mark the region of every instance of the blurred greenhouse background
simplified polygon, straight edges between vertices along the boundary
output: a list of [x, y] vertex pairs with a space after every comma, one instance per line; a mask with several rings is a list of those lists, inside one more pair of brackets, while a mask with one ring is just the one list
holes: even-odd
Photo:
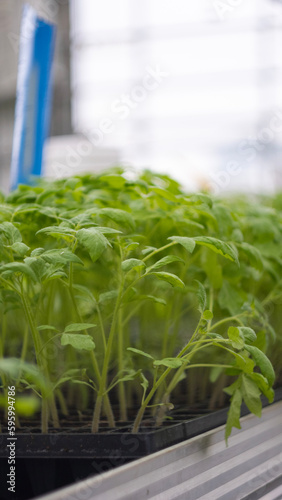
[[[173, 175], [190, 189], [261, 191], [273, 192], [282, 185], [282, 4], [279, 0], [198, 0], [194, 3], [183, 0], [107, 0], [100, 2], [93, 0], [35, 0], [30, 2], [42, 16], [58, 24], [58, 32], [54, 70], [54, 89], [51, 137], [46, 147], [45, 170], [47, 175], [56, 176], [68, 175], [85, 170], [94, 170], [117, 164], [138, 168], [149, 167]], [[0, 80], [0, 190], [8, 190], [16, 87], [18, 47], [22, 0], [0, 0], [0, 56], [2, 70]]]

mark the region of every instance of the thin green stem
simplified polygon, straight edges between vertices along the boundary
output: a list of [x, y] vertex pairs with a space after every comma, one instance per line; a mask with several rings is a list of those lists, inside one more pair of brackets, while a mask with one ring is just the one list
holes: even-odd
[[[45, 363], [43, 358], [39, 353], [41, 349], [41, 339], [35, 324], [34, 321], [30, 305], [27, 296], [22, 287], [21, 298], [26, 318], [29, 325], [33, 340], [35, 352], [37, 363], [45, 377], [47, 383], [50, 383], [49, 371], [47, 362]], [[48, 414], [49, 416], [48, 406], [50, 407], [50, 411], [52, 416], [54, 426], [59, 428], [59, 423], [57, 411], [55, 403], [55, 399], [53, 393], [46, 395], [45, 392], [42, 392], [42, 432], [47, 434], [48, 430]]]
[[175, 241], [176, 242], [172, 242], [160, 248], [155, 250], [148, 255], [143, 259], [143, 262], [145, 262], [151, 258], [151, 257], [164, 250], [173, 246], [177, 245], [179, 243]]
[[107, 343], [106, 339], [104, 327], [103, 321], [100, 308], [98, 304], [96, 304], [96, 309], [97, 311], [99, 324], [102, 336], [103, 343], [104, 349], [105, 352], [106, 350]]
[[116, 332], [116, 328], [118, 312], [122, 298], [123, 290], [123, 280], [122, 282], [119, 291], [115, 306], [109, 335], [104, 360], [101, 377], [99, 385], [99, 389], [97, 397], [93, 416], [92, 425], [92, 432], [98, 432], [103, 398], [105, 396], [106, 390], [108, 370], [110, 360], [112, 352], [112, 346], [114, 338]]
[[237, 315], [229, 317], [230, 318], [225, 318], [212, 325], [210, 329], [206, 330], [208, 331], [213, 330], [221, 325], [234, 320], [241, 324], [242, 324], [239, 318], [243, 316], [247, 316], [246, 312], [244, 312]]
[[[80, 323], [83, 323], [83, 321], [79, 311], [77, 305], [74, 294], [72, 283], [72, 278], [70, 278], [69, 285], [68, 289], [69, 289], [70, 296], [75, 310], [76, 315]], [[115, 427], [115, 423], [111, 407], [109, 400], [108, 395], [106, 395], [105, 408], [109, 425], [111, 427]], [[97, 381], [98, 381], [99, 384], [101, 380], [101, 375], [98, 363], [94, 352], [90, 350], [90, 356]], [[82, 333], [86, 335], [88, 335], [87, 331], [85, 329]], [[70, 275], [72, 275], [72, 266], [70, 266]]]
[[[119, 309], [118, 314], [118, 366], [119, 372], [123, 373], [124, 369], [124, 341], [123, 336], [122, 315], [122, 311], [123, 310]], [[126, 400], [125, 387], [124, 382], [120, 382], [118, 385], [119, 400], [120, 414], [120, 421], [127, 421], [127, 405]]]

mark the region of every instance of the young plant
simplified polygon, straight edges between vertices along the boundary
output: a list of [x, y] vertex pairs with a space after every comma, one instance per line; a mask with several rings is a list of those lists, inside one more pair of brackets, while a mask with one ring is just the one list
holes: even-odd
[[[138, 432], [145, 411], [150, 411], [156, 423], [160, 424], [177, 396], [178, 387], [187, 381], [187, 401], [193, 402], [192, 386], [197, 387], [204, 398], [209, 392], [214, 405], [225, 384], [225, 392], [231, 399], [225, 437], [229, 437], [233, 425], [238, 427], [242, 400], [254, 414], [260, 415], [262, 393], [272, 401], [274, 374], [267, 353], [280, 371], [278, 362], [281, 345], [279, 314], [275, 303], [273, 312], [268, 307], [282, 296], [282, 274], [280, 254], [282, 235], [280, 201], [266, 199], [250, 202], [244, 198], [221, 200], [203, 193], [187, 195], [173, 179], [146, 171], [129, 181], [124, 170], [115, 169], [97, 176], [85, 176], [43, 183], [35, 187], [21, 186], [0, 203], [0, 310], [2, 317], [0, 344], [0, 359], [17, 356], [23, 362], [35, 363], [50, 390], [37, 390], [42, 399], [42, 431], [47, 432], [49, 423], [59, 427], [58, 407], [65, 416], [71, 407], [80, 410], [93, 407], [92, 432], [98, 432], [104, 414], [110, 427], [114, 427], [117, 420], [126, 421], [130, 410], [139, 403], [132, 432]], [[3, 391], [7, 391], [7, 379], [0, 366]], [[24, 390], [23, 380], [19, 377], [16, 390]], [[207, 375], [199, 378], [193, 374], [198, 368]], [[118, 413], [113, 411], [112, 401], [119, 403]]]

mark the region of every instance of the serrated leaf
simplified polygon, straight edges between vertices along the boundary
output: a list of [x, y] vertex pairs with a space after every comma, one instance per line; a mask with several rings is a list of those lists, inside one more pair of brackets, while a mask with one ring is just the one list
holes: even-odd
[[202, 203], [208, 205], [211, 209], [213, 205], [213, 202], [210, 196], [207, 195], [202, 193], [200, 193], [191, 196], [190, 200], [196, 203]]
[[262, 404], [260, 396], [261, 393], [254, 380], [248, 377], [247, 375], [243, 374], [242, 379], [241, 391], [242, 393], [243, 399], [247, 406], [250, 411], [256, 416], [261, 417]]
[[106, 237], [96, 228], [90, 228], [86, 229], [82, 229], [77, 232], [76, 236], [80, 244], [85, 247], [89, 254], [93, 262], [96, 262], [110, 244]]
[[140, 301], [141, 300], [146, 299], [151, 300], [157, 303], [164, 305], [168, 304], [167, 303], [164, 299], [154, 296], [150, 295], [143, 295], [139, 296]]
[[126, 272], [128, 272], [132, 270], [133, 269], [138, 269], [146, 267], [145, 263], [141, 260], [140, 259], [130, 258], [132, 259], [128, 259], [122, 262], [121, 266], [123, 271]]
[[90, 323], [72, 323], [74, 324], [70, 324], [65, 328], [64, 333], [75, 332], [77, 332], [89, 329], [94, 327], [97, 325]]
[[76, 263], [82, 265], [84, 265], [81, 259], [76, 255], [66, 248], [62, 248], [60, 249], [56, 249], [48, 250], [41, 254], [41, 258], [47, 262], [53, 264], [58, 264], [60, 263], [65, 264], [71, 262]]
[[41, 254], [45, 252], [45, 249], [40, 247], [41, 248], [37, 248], [32, 251], [30, 255], [32, 257], [37, 257], [41, 255]]
[[30, 248], [25, 244], [21, 242], [16, 242], [11, 245], [11, 249], [15, 252], [22, 257], [26, 255]]
[[218, 297], [218, 302], [220, 307], [229, 311], [229, 313], [233, 316], [240, 312], [245, 300], [244, 296], [242, 291], [232, 286], [229, 282], [225, 280], [219, 292]]
[[228, 329], [228, 336], [232, 343], [232, 346], [237, 349], [240, 350], [244, 347], [244, 337], [240, 336], [239, 328], [231, 326]]
[[39, 230], [36, 234], [46, 233], [52, 236], [57, 236], [66, 237], [64, 236], [72, 237], [74, 236], [76, 231], [74, 229], [68, 228], [61, 226], [49, 226]]
[[264, 270], [263, 269], [263, 263], [262, 256], [260, 252], [256, 247], [245, 242], [243, 242], [238, 245], [237, 246], [246, 254], [250, 261], [251, 265], [260, 271]]
[[103, 234], [122, 234], [122, 231], [117, 230], [113, 228], [107, 227], [100, 227], [102, 226], [96, 228], [96, 229]]
[[247, 344], [255, 342], [257, 338], [257, 336], [253, 329], [252, 329], [248, 327], [238, 327], [239, 332], [241, 337], [244, 341]]
[[0, 273], [5, 272], [17, 273], [18, 272], [22, 274], [24, 274], [29, 277], [34, 281], [37, 281], [37, 278], [35, 274], [31, 268], [25, 263], [15, 262], [11, 262], [0, 267]]
[[156, 276], [159, 279], [167, 282], [173, 286], [174, 287], [184, 288], [185, 286], [184, 282], [177, 276], [174, 274], [166, 272], [154, 272], [146, 274], [147, 276], [152, 275]]
[[171, 263], [175, 262], [179, 262], [184, 263], [184, 260], [177, 256], [173, 255], [168, 255], [158, 261], [154, 264], [148, 268], [147, 272], [152, 272], [150, 271], [155, 270], [165, 266]]
[[1, 224], [0, 225], [0, 234], [3, 233], [7, 239], [11, 244], [22, 241], [22, 237], [19, 230], [18, 229], [13, 223], [5, 221]]
[[193, 238], [186, 237], [180, 236], [172, 236], [168, 238], [169, 240], [174, 241], [178, 243], [184, 247], [189, 253], [192, 253], [195, 247], [195, 242]]
[[91, 302], [96, 303], [95, 297], [94, 296], [89, 288], [85, 286], [76, 284], [73, 284], [73, 289], [85, 295], [89, 298]]
[[268, 380], [269, 386], [272, 386], [274, 382], [275, 378], [275, 373], [272, 365], [270, 361], [267, 357], [261, 350], [254, 346], [246, 345], [245, 348], [251, 355], [254, 360], [259, 367], [261, 371], [262, 375], [264, 375], [267, 380]]
[[163, 198], [173, 202], [178, 202], [178, 200], [175, 195], [171, 192], [162, 188], [158, 187], [152, 187], [151, 190], [155, 192], [155, 193]]
[[270, 404], [271, 403], [272, 403], [274, 399], [274, 391], [273, 389], [269, 387], [268, 381], [263, 375], [259, 373], [254, 372], [248, 375], [251, 377], [259, 388], [262, 393], [268, 398]]
[[201, 237], [197, 237], [193, 238], [196, 243], [196, 244], [205, 246], [209, 248], [215, 252], [232, 261], [237, 263], [239, 266], [238, 256], [238, 252], [235, 246], [229, 243], [227, 243], [215, 238], [207, 236], [199, 236]]
[[171, 358], [166, 358], [159, 360], [155, 360], [153, 364], [155, 365], [153, 366], [165, 366], [171, 368], [178, 368], [181, 366], [182, 366], [183, 361], [179, 358], [175, 358], [169, 357]]
[[127, 350], [143, 356], [154, 360], [154, 358], [149, 354], [141, 350], [134, 348], [128, 347]]
[[61, 337], [61, 345], [66, 346], [66, 345], [70, 345], [74, 348], [78, 350], [86, 350], [90, 351], [94, 349], [95, 348], [95, 344], [91, 336], [89, 335], [78, 334], [72, 333], [63, 333]]
[[197, 292], [196, 293], [198, 301], [199, 306], [198, 309], [201, 314], [203, 314], [205, 310], [206, 306], [206, 292], [204, 287], [201, 282], [200, 282], [197, 280], [195, 280], [198, 286]]
[[241, 406], [242, 402], [242, 397], [241, 393], [239, 389], [236, 389], [233, 394], [231, 398], [231, 402], [230, 407], [228, 413], [225, 431], [225, 436], [226, 444], [228, 439], [230, 435], [233, 427], [235, 427], [239, 429], [241, 429], [240, 420]]
[[116, 223], [126, 227], [128, 227], [133, 230], [135, 228], [135, 224], [134, 220], [132, 216], [129, 212], [119, 209], [114, 208], [110, 208], [106, 207], [108, 208], [103, 208], [99, 210], [99, 214], [102, 215], [106, 216], [112, 220]]

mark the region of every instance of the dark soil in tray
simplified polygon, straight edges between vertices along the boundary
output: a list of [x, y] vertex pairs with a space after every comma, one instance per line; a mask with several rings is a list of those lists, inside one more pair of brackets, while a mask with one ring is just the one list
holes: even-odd
[[[17, 491], [16, 495], [6, 496], [7, 491], [6, 484], [8, 467], [7, 460], [8, 453], [7, 444], [8, 435], [4, 433], [0, 434], [0, 499], [11, 498], [19, 500], [29, 499], [82, 479], [98, 474], [160, 450], [217, 427], [224, 424], [226, 420], [228, 408], [212, 411], [207, 410], [207, 405], [202, 404], [192, 409], [186, 410], [182, 407], [175, 407], [164, 421], [162, 427], [156, 427], [154, 419], [146, 415], [139, 433], [131, 434], [132, 422], [117, 422], [117, 428], [109, 429], [106, 422], [102, 423], [101, 430], [98, 434], [90, 434], [91, 412], [86, 412], [79, 416], [74, 412], [67, 418], [61, 418], [61, 429], [51, 429], [48, 435], [41, 434], [35, 422], [22, 422], [22, 427], [16, 431], [16, 449]], [[275, 401], [282, 400], [282, 388], [275, 392]], [[242, 415], [248, 414], [248, 409], [243, 405]], [[263, 405], [267, 406], [267, 401], [263, 399]], [[5, 489], [3, 497], [3, 484]]]

